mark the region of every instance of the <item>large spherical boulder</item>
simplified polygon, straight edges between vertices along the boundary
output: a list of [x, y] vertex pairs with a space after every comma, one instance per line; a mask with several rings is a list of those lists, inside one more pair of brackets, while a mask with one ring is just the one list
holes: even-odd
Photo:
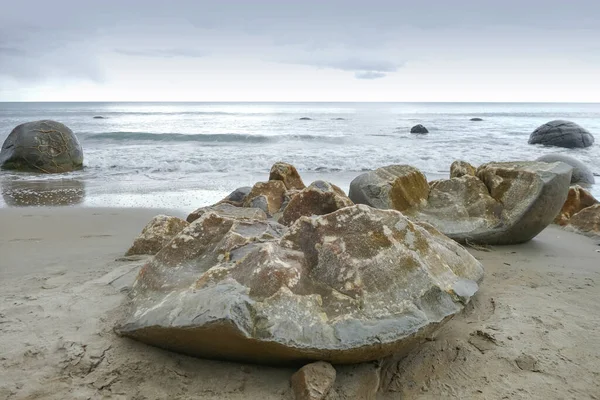
[[562, 162], [567, 164], [574, 168], [571, 177], [571, 184], [580, 184], [587, 185], [594, 184], [595, 180], [594, 176], [592, 172], [585, 164], [578, 160], [574, 158], [564, 155], [555, 153], [553, 154], [548, 154], [540, 157], [536, 160], [549, 163], [558, 162]]
[[5, 141], [0, 152], [0, 168], [22, 171], [50, 173], [59, 173], [73, 171], [81, 168], [83, 163], [83, 150], [75, 134], [66, 126], [59, 122], [48, 120], [43, 120], [21, 124], [14, 128]]
[[539, 127], [530, 135], [528, 144], [540, 144], [548, 146], [552, 146], [568, 148], [582, 148], [591, 146], [594, 142], [594, 138], [590, 132], [573, 122], [562, 120], [553, 120]]
[[413, 223], [399, 212], [392, 210], [379, 210], [356, 204], [322, 216], [300, 218], [289, 229], [270, 221], [239, 220], [209, 211], [187, 227], [142, 268], [132, 288], [132, 302], [123, 322], [115, 329], [118, 333], [153, 345], [194, 356], [266, 363], [284, 363], [320, 360], [335, 363], [355, 363], [376, 360], [394, 353], [404, 353], [412, 349], [462, 309], [476, 291], [484, 273], [481, 264], [462, 247], [427, 224]]
[[410, 131], [410, 133], [415, 134], [426, 134], [429, 132], [427, 128], [423, 125], [422, 124], [418, 124], [418, 125], [413, 126]]

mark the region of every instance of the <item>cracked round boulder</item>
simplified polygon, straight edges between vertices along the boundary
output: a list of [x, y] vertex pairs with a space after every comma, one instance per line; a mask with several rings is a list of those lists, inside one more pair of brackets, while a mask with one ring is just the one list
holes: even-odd
[[591, 146], [594, 142], [594, 138], [592, 134], [585, 129], [574, 122], [562, 120], [554, 120], [538, 127], [530, 136], [528, 144], [540, 144], [548, 146], [552, 146], [568, 148], [583, 148]]
[[407, 352], [462, 309], [476, 291], [484, 273], [481, 264], [463, 248], [427, 224], [413, 223], [397, 211], [376, 209], [356, 204], [322, 216], [302, 217], [289, 228], [267, 221], [243, 221], [209, 212], [204, 214], [183, 231], [142, 269], [133, 287], [131, 302], [124, 321], [116, 329], [117, 333], [163, 348], [194, 356], [275, 364], [321, 360], [336, 363], [356, 363], [379, 359], [390, 354]]
[[14, 128], [5, 141], [0, 152], [0, 168], [27, 172], [60, 173], [81, 169], [83, 162], [83, 150], [75, 134], [66, 126], [59, 122], [48, 120], [42, 120], [21, 124]]
[[474, 176], [468, 174], [446, 180], [435, 180], [428, 185], [423, 174], [411, 166], [389, 166], [358, 176], [350, 185], [350, 199], [357, 203], [364, 203], [380, 208], [398, 210], [414, 220], [430, 223], [447, 236], [462, 243], [468, 242], [493, 245], [524, 243], [533, 238], [552, 222], [561, 209], [568, 195], [572, 168], [565, 163], [523, 162], [496, 162], [481, 165]]

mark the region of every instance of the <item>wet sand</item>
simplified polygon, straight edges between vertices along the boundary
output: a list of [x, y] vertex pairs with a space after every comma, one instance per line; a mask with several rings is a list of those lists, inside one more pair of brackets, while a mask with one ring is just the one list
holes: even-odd
[[[293, 399], [288, 382], [294, 369], [269, 367], [195, 359], [157, 349], [114, 335], [111, 328], [120, 316], [120, 305], [126, 297], [127, 289], [143, 261], [119, 260], [150, 217], [165, 211], [146, 209], [62, 207], [58, 208], [0, 208], [0, 399], [194, 399]], [[390, 359], [361, 368], [338, 368], [338, 383], [329, 399], [357, 399], [350, 382], [365, 386], [379, 383], [383, 390], [377, 399], [600, 399], [600, 247], [596, 241], [550, 226], [532, 242], [517, 246], [494, 247], [489, 251], [470, 250], [485, 266], [486, 276], [479, 292], [464, 313], [456, 317], [406, 359], [400, 362]], [[373, 371], [378, 372], [376, 381], [368, 377]]]

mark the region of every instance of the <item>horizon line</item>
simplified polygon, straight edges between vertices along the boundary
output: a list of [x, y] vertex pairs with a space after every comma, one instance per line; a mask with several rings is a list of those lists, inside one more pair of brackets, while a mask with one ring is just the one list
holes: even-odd
[[171, 101], [149, 100], [90, 100], [73, 100], [51, 101], [38, 101], [18, 100], [14, 101], [6, 100], [0, 100], [0, 104], [7, 103], [221, 103], [225, 104], [230, 103], [311, 103], [334, 103], [357, 104], [416, 104], [510, 104], [600, 104], [600, 101], [342, 101], [299, 101], [287, 100], [283, 101], [277, 100], [267, 100], [255, 101], [243, 100], [239, 101], [231, 100], [220, 100], [216, 101], [198, 100], [179, 100]]

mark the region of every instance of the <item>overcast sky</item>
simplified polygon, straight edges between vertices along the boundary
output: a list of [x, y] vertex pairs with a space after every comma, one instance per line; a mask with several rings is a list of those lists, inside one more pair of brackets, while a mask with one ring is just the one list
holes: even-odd
[[515, 101], [600, 102], [600, 0], [492, 0], [384, 1], [270, 0], [172, 1], [142, 0], [20, 0], [3, 3], [0, 13], [0, 101]]

